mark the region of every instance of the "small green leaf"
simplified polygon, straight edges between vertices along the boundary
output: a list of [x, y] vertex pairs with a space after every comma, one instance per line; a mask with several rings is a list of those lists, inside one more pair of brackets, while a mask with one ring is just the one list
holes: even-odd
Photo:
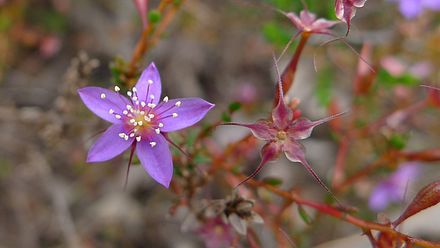
[[159, 11], [155, 10], [151, 10], [148, 14], [148, 19], [150, 23], [158, 23], [161, 19], [161, 13]]
[[194, 158], [193, 159], [194, 163], [199, 164], [206, 164], [211, 162], [212, 161], [211, 158], [202, 154], [196, 154]]
[[275, 186], [279, 186], [284, 182], [279, 178], [271, 177], [267, 177], [263, 179], [264, 182], [270, 185]]
[[332, 71], [327, 68], [327, 69], [323, 70], [319, 73], [317, 87], [315, 92], [318, 99], [319, 104], [324, 107], [326, 107], [330, 104], [332, 92], [331, 89], [331, 84], [333, 77]]
[[399, 76], [395, 76], [391, 75], [388, 71], [381, 69], [383, 70], [379, 70], [377, 78], [378, 82], [388, 88], [390, 88], [398, 85], [411, 86], [415, 86], [419, 84], [419, 80], [410, 74], [407, 73]]
[[227, 122], [231, 122], [231, 117], [228, 113], [224, 112], [223, 112], [221, 117], [222, 121]]
[[234, 113], [234, 112], [239, 110], [241, 108], [241, 104], [238, 102], [234, 102], [228, 105], [230, 106], [228, 108], [230, 113]]
[[401, 150], [406, 147], [407, 142], [408, 138], [406, 135], [400, 134], [394, 134], [390, 137], [389, 142], [389, 144], [394, 148], [400, 150]]
[[279, 47], [284, 47], [289, 41], [293, 35], [294, 34], [290, 32], [285, 28], [284, 28], [275, 22], [268, 22], [270, 23], [266, 23], [263, 27], [263, 31], [262, 31], [264, 36], [267, 41]]
[[301, 205], [298, 205], [298, 212], [303, 221], [308, 225], [310, 225], [312, 221], [311, 222], [311, 218], [305, 210]]

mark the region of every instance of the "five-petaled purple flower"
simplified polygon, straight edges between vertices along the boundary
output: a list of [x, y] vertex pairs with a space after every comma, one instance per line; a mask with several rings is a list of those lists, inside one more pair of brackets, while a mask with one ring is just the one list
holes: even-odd
[[418, 164], [409, 162], [399, 166], [399, 169], [375, 187], [370, 197], [369, 201], [369, 205], [370, 209], [378, 212], [383, 210], [391, 203], [397, 203], [403, 200], [405, 192], [409, 182], [417, 176], [419, 171]]
[[440, 11], [440, 0], [390, 0], [388, 1], [395, 2], [399, 2], [399, 9], [402, 15], [407, 19], [412, 19], [418, 17], [422, 12], [424, 8], [427, 8], [436, 11]]
[[287, 13], [286, 15], [292, 22], [298, 30], [298, 31], [302, 32], [322, 34], [330, 34], [330, 30], [329, 29], [339, 22], [335, 21], [331, 21], [321, 18], [317, 19], [315, 14], [310, 12], [306, 10], [302, 10], [299, 16], [292, 12]]
[[161, 82], [159, 72], [153, 62], [143, 72], [136, 85], [127, 93], [129, 99], [119, 94], [120, 88], [115, 85], [115, 92], [99, 87], [87, 87], [77, 90], [84, 103], [90, 110], [103, 119], [113, 124], [104, 133], [91, 147], [88, 154], [87, 162], [102, 162], [113, 158], [131, 147], [130, 164], [132, 156], [135, 151], [143, 167], [150, 176], [165, 187], [169, 187], [173, 172], [172, 157], [167, 143], [168, 139], [166, 133], [179, 130], [190, 126], [201, 120], [214, 105], [199, 98], [186, 98], [170, 100], [166, 96], [160, 102], [161, 90]]
[[300, 162], [326, 191], [333, 195], [326, 185], [321, 180], [311, 167], [305, 158], [305, 149], [298, 141], [308, 138], [311, 134], [314, 127], [329, 121], [345, 113], [342, 113], [315, 121], [312, 121], [304, 117], [298, 118], [284, 102], [283, 94], [280, 79], [279, 88], [280, 95], [278, 99], [278, 103], [272, 111], [270, 119], [259, 120], [253, 124], [227, 123], [224, 125], [233, 125], [242, 126], [250, 129], [254, 136], [268, 142], [263, 147], [261, 151], [262, 160], [254, 172], [238, 185], [240, 185], [256, 175], [263, 167], [267, 162], [276, 159], [283, 152], [289, 160], [293, 162]]

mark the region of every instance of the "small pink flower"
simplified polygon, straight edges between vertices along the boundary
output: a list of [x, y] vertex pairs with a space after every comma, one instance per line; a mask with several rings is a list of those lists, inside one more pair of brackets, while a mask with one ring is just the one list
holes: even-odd
[[279, 84], [280, 95], [277, 106], [272, 111], [271, 118], [260, 120], [253, 124], [227, 123], [224, 125], [235, 125], [245, 127], [250, 129], [254, 136], [267, 142], [263, 147], [261, 151], [262, 160], [256, 170], [243, 181], [239, 185], [245, 182], [256, 175], [263, 167], [266, 163], [277, 158], [283, 152], [289, 160], [293, 162], [299, 162], [308, 170], [321, 186], [331, 194], [331, 192], [319, 178], [317, 174], [313, 170], [308, 163], [305, 157], [305, 148], [297, 141], [309, 138], [314, 128], [315, 127], [329, 121], [345, 113], [342, 113], [315, 121], [312, 121], [303, 117], [299, 118], [298, 112], [292, 113], [291, 109], [284, 103], [281, 85]]
[[168, 188], [172, 177], [173, 171], [172, 157], [167, 142], [166, 133], [176, 131], [191, 126], [201, 120], [214, 105], [199, 98], [185, 98], [169, 100], [167, 96], [160, 102], [161, 90], [161, 82], [159, 72], [152, 62], [143, 72], [136, 85], [132, 90], [127, 92], [129, 99], [119, 94], [119, 87], [115, 86], [115, 92], [99, 87], [87, 87], [77, 90], [84, 103], [90, 110], [103, 119], [113, 124], [104, 133], [90, 148], [87, 159], [90, 163], [110, 160], [131, 147], [131, 157], [135, 151], [146, 172], [156, 181]]
[[356, 8], [360, 8], [364, 6], [367, 0], [335, 0], [335, 8], [336, 16], [338, 19], [347, 23], [347, 36], [350, 30], [351, 20], [355, 15], [356, 13]]
[[310, 12], [306, 10], [302, 10], [299, 16], [292, 12], [287, 13], [286, 16], [290, 19], [297, 29], [301, 32], [315, 33], [322, 34], [330, 34], [330, 30], [329, 29], [339, 22], [335, 21], [331, 21], [321, 18], [317, 19], [315, 14]]

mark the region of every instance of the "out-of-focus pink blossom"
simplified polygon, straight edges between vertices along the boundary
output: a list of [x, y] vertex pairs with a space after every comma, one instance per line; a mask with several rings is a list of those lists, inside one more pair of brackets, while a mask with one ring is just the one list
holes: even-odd
[[423, 13], [424, 8], [430, 9], [436, 11], [440, 11], [440, 0], [389, 0], [390, 2], [394, 2], [399, 4], [399, 9], [402, 15], [407, 19], [413, 19], [419, 16]]
[[399, 169], [384, 180], [374, 189], [370, 197], [369, 202], [369, 207], [373, 210], [378, 212], [384, 210], [389, 204], [394, 203], [400, 202], [404, 199], [405, 193], [409, 183], [416, 178], [419, 172], [418, 164], [409, 162], [404, 164], [400, 165]]
[[234, 92], [235, 92], [235, 96], [236, 100], [240, 102], [249, 104], [254, 102], [257, 100], [258, 96], [258, 91], [254, 84], [248, 83], [242, 83], [244, 84], [240, 84]]
[[391, 56], [387, 56], [381, 60], [381, 66], [390, 74], [395, 77], [398, 77], [408, 73], [415, 77], [419, 79], [423, 79], [427, 77], [432, 73], [433, 69], [431, 63], [426, 61], [420, 61], [413, 65], [409, 65], [404, 61], [401, 60], [396, 57]]
[[39, 51], [42, 57], [47, 58], [49, 58], [53, 56], [57, 53], [58, 53], [61, 48], [62, 44], [62, 43], [59, 37], [53, 35], [49, 35], [45, 37], [40, 41]]
[[231, 225], [224, 222], [221, 217], [215, 217], [205, 221], [197, 230], [196, 232], [201, 238], [204, 242], [207, 248], [216, 248], [229, 247], [232, 243], [236, 235]]
[[141, 18], [144, 30], [147, 26], [148, 24], [147, 18], [148, 4], [148, 0], [133, 0], [135, 4], [137, 10]]

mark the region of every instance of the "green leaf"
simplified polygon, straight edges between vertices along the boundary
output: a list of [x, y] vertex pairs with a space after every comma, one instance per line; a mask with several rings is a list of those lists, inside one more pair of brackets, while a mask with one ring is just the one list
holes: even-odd
[[303, 221], [308, 225], [310, 225], [312, 221], [311, 222], [311, 218], [305, 210], [301, 205], [298, 205], [298, 212]]
[[293, 35], [293, 33], [292, 33], [282, 26], [275, 22], [269, 22], [265, 24], [264, 25], [262, 30], [265, 39], [269, 42], [279, 47], [284, 47], [289, 41]]
[[410, 74], [407, 73], [399, 76], [395, 76], [391, 75], [387, 70], [382, 69], [380, 70], [379, 70], [377, 78], [378, 82], [388, 88], [391, 88], [398, 85], [411, 86], [416, 86], [419, 84], [419, 80]]
[[284, 182], [279, 178], [271, 177], [267, 177], [263, 179], [264, 182], [270, 185], [275, 186], [279, 186]]
[[408, 136], [403, 134], [394, 134], [390, 137], [389, 142], [389, 144], [394, 148], [400, 150], [401, 150], [406, 147], [406, 145], [408, 140]]
[[238, 102], [234, 102], [230, 104], [229, 105], [228, 109], [230, 113], [234, 113], [234, 112], [239, 110], [241, 108], [241, 104]]
[[161, 13], [159, 11], [155, 10], [151, 10], [148, 14], [148, 18], [149, 22], [155, 24], [153, 23], [158, 23], [161, 19]]
[[193, 159], [194, 163], [199, 164], [207, 164], [212, 162], [211, 158], [202, 154], [196, 154], [196, 155]]
[[222, 121], [227, 122], [231, 122], [232, 119], [231, 118], [230, 114], [226, 113], [227, 112], [223, 112], [221, 117]]
[[318, 76], [318, 80], [317, 87], [315, 93], [319, 104], [324, 107], [328, 107], [331, 101], [332, 90], [331, 89], [333, 79], [333, 75], [331, 70], [327, 68], [321, 71]]

